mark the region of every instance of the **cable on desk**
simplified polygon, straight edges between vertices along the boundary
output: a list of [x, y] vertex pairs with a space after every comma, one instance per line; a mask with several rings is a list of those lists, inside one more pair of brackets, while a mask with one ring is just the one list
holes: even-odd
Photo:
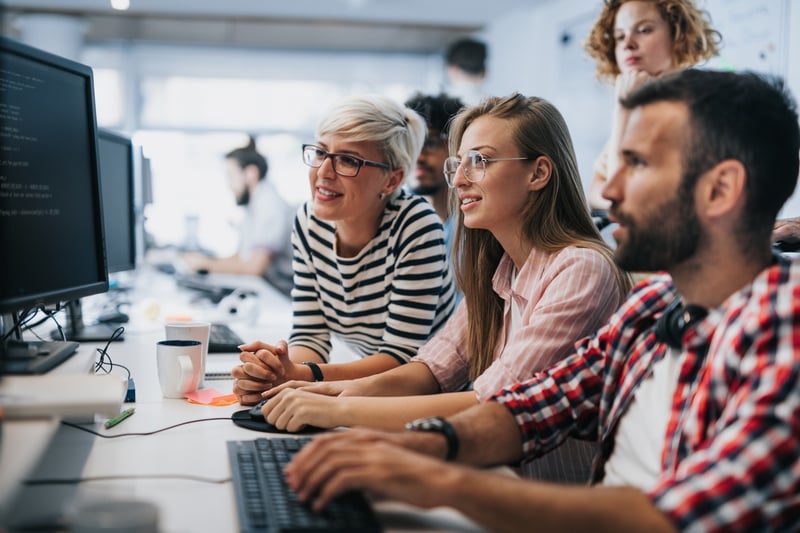
[[232, 417], [215, 417], [211, 418], [197, 419], [186, 421], [159, 429], [147, 432], [135, 432], [116, 434], [111, 435], [100, 433], [92, 429], [84, 427], [80, 425], [65, 421], [60, 422], [64, 425], [87, 432], [96, 436], [109, 439], [130, 436], [150, 436], [167, 430], [194, 423], [220, 420], [231, 421]]
[[131, 372], [126, 366], [117, 363], [115, 364], [108, 353], [108, 349], [111, 343], [121, 336], [124, 332], [124, 326], [119, 326], [114, 331], [107, 341], [105, 346], [102, 349], [97, 347], [97, 352], [101, 355], [95, 365], [95, 373], [102, 371], [106, 374], [110, 374], [115, 366], [124, 369], [127, 373], [127, 378], [131, 379]]
[[141, 479], [179, 479], [212, 484], [223, 484], [231, 482], [232, 478], [228, 478], [216, 479], [187, 474], [132, 474], [128, 475], [119, 475], [99, 476], [80, 478], [54, 478], [32, 479], [24, 480], [23, 484], [30, 486], [45, 485], [70, 485], [91, 482], [118, 480]]

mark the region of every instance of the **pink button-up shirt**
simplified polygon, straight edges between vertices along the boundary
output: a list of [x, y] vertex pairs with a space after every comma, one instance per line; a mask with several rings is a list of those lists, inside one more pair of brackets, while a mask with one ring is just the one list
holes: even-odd
[[[504, 326], [495, 349], [494, 361], [472, 384], [479, 401], [486, 400], [505, 386], [529, 380], [534, 373], [572, 353], [574, 342], [600, 328], [622, 302], [613, 267], [604, 256], [590, 248], [568, 247], [554, 253], [533, 249], [512, 284], [514, 264], [508, 255], [503, 256], [493, 277], [493, 290], [504, 300]], [[426, 364], [445, 393], [459, 390], [469, 383], [469, 367], [466, 353], [467, 331], [467, 306], [464, 300], [445, 325], [418, 353], [412, 360]], [[521, 316], [509, 336], [513, 299]]]

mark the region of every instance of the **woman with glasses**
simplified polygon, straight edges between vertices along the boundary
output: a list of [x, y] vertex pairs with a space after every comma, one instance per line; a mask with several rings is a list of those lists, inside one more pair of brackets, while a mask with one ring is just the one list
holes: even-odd
[[610, 202], [601, 196], [608, 176], [612, 175], [617, 166], [617, 152], [620, 139], [629, 112], [619, 105], [619, 99], [649, 80], [702, 62], [717, 54], [720, 34], [711, 27], [706, 13], [698, 8], [693, 0], [606, 0], [603, 10], [594, 25], [585, 46], [586, 50], [596, 63], [597, 78], [615, 83], [615, 105], [610, 138], [594, 166], [594, 174], [588, 196], [590, 207], [600, 210], [607, 210]]
[[[293, 325], [288, 345], [282, 341], [275, 344], [255, 342], [241, 346], [241, 365], [233, 369], [234, 391], [242, 404], [258, 403], [262, 392], [285, 380], [326, 381], [348, 379], [375, 374], [406, 363], [426, 340], [446, 321], [454, 309], [454, 284], [446, 253], [441, 220], [426, 199], [404, 192], [400, 186], [413, 169], [425, 138], [426, 122], [415, 112], [384, 97], [368, 96], [347, 99], [332, 109], [320, 122], [315, 143], [302, 146], [302, 157], [307, 167], [312, 199], [297, 211], [292, 238], [294, 252]], [[333, 336], [361, 357], [357, 361], [330, 363]]]
[[419, 417], [447, 416], [484, 400], [506, 385], [526, 381], [535, 373], [571, 353], [574, 342], [598, 328], [620, 304], [630, 286], [628, 277], [615, 266], [611, 250], [604, 244], [588, 213], [568, 129], [561, 114], [547, 101], [517, 94], [503, 98], [490, 98], [457, 114], [450, 128], [450, 154], [443, 168], [448, 184], [453, 190], [458, 219], [454, 255], [459, 286], [465, 297], [448, 323], [424, 346], [410, 363], [377, 375], [346, 382], [315, 384], [300, 388], [301, 384], [289, 383], [272, 393], [262, 410], [269, 422], [294, 432], [306, 425], [329, 427], [362, 425], [394, 430]]

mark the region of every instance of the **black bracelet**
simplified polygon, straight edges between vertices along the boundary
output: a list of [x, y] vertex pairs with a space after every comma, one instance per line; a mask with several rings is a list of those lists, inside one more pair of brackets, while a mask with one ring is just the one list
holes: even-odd
[[307, 366], [311, 369], [314, 381], [319, 382], [324, 381], [324, 377], [322, 372], [318, 364], [314, 362], [307, 361], [302, 363]]

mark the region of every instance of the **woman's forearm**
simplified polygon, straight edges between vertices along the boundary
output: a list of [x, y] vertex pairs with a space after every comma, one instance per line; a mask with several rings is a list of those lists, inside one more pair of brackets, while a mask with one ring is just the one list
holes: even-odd
[[404, 428], [406, 423], [418, 418], [437, 416], [447, 417], [478, 404], [478, 400], [472, 391], [415, 396], [397, 397], [341, 397], [337, 399], [339, 425], [351, 427], [360, 426], [388, 430], [400, 430]]

